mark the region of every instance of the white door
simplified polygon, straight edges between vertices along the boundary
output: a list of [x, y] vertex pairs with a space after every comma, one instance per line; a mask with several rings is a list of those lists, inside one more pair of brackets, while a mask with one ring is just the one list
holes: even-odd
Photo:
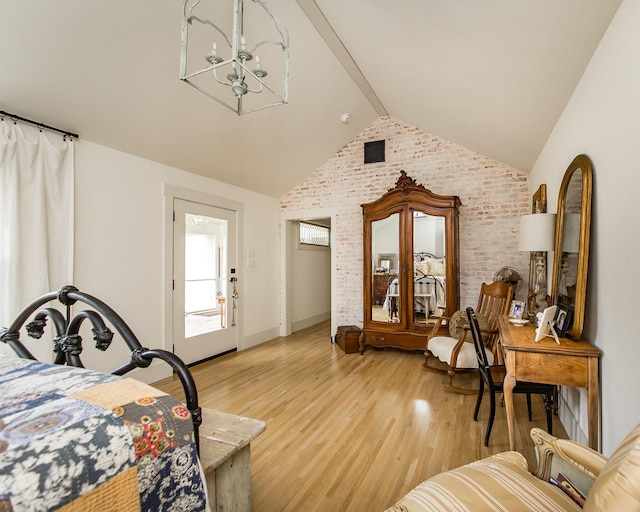
[[230, 210], [174, 198], [173, 249], [173, 321], [174, 353], [187, 364], [199, 361], [237, 348], [237, 297], [234, 286], [237, 282], [236, 263], [236, 212]]

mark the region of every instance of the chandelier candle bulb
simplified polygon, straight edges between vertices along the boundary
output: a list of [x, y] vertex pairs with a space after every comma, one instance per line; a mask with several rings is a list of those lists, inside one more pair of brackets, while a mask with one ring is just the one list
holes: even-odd
[[223, 59], [217, 55], [217, 42], [214, 42], [212, 46], [212, 51], [209, 53], [205, 55], [205, 60], [211, 64], [211, 65], [215, 65], [219, 64]]
[[259, 78], [263, 78], [267, 76], [267, 71], [263, 69], [260, 63], [259, 55], [258, 57], [257, 54], [255, 58], [256, 60], [256, 65], [254, 69], [254, 74]]

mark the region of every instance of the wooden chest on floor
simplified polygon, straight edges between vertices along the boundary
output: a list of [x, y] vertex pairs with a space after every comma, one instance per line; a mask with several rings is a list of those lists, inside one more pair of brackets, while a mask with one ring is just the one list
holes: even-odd
[[359, 351], [359, 338], [362, 330], [356, 326], [352, 325], [350, 326], [339, 326], [337, 329], [336, 340], [341, 349], [346, 353], [355, 353]]

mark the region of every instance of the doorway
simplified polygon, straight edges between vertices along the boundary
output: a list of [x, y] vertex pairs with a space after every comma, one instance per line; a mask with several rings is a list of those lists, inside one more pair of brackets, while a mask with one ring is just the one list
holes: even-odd
[[237, 226], [236, 211], [173, 197], [173, 283], [172, 306], [174, 353], [189, 365], [238, 348], [237, 257]]
[[[332, 209], [320, 208], [301, 211], [291, 210], [284, 212], [281, 218], [282, 243], [281, 248], [282, 269], [281, 276], [281, 296], [283, 301], [281, 311], [280, 336], [288, 336], [293, 332], [331, 318], [331, 332], [335, 334], [337, 327], [336, 294], [337, 288], [336, 255], [333, 249], [337, 240], [332, 228], [336, 221], [336, 212]], [[308, 250], [299, 251], [299, 229], [297, 225], [301, 221], [324, 225], [330, 228], [330, 248], [328, 252], [328, 262], [320, 264], [317, 258], [321, 255]], [[327, 302], [323, 307], [321, 304], [324, 294]]]

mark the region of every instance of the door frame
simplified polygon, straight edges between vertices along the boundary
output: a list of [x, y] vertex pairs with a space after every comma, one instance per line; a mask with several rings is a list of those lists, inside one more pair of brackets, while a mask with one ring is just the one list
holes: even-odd
[[337, 331], [338, 324], [336, 295], [337, 291], [337, 276], [335, 271], [337, 263], [335, 225], [336, 227], [338, 213], [336, 208], [316, 208], [301, 210], [286, 210], [281, 213], [280, 223], [281, 245], [281, 270], [280, 274], [281, 280], [280, 289], [281, 303], [280, 336], [288, 336], [292, 334], [292, 296], [291, 259], [292, 251], [297, 242], [292, 235], [291, 224], [296, 221], [323, 218], [331, 218], [330, 238], [331, 250], [331, 331], [330, 335], [332, 338]]
[[174, 199], [182, 200], [235, 211], [237, 235], [236, 239], [238, 276], [237, 289], [239, 297], [237, 332], [237, 350], [242, 350], [244, 346], [242, 305], [243, 291], [243, 282], [246, 271], [243, 255], [243, 227], [244, 205], [240, 202], [169, 184], [163, 183], [163, 195], [164, 199], [163, 210], [163, 294], [162, 298], [163, 304], [163, 335], [166, 349], [173, 352], [174, 339], [173, 330], [173, 221]]

